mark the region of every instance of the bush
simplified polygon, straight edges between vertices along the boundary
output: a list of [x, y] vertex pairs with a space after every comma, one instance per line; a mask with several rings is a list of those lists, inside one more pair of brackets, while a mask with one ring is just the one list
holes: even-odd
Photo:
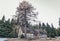
[[23, 34], [22, 34], [20, 38], [25, 38]]

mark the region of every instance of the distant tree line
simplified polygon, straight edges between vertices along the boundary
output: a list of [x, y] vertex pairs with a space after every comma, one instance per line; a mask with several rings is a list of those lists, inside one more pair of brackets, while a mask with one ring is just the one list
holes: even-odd
[[12, 37], [16, 37], [16, 34], [13, 30], [14, 26], [13, 28], [13, 18], [10, 22], [10, 19], [6, 20], [5, 21], [5, 17], [4, 15], [0, 21], [0, 37], [4, 38], [3, 37], [7, 38], [10, 37], [10, 38]]
[[41, 24], [40, 22], [38, 26], [38, 24], [34, 25], [32, 25], [30, 26], [34, 29], [38, 29], [39, 26], [39, 29], [45, 29], [47, 33], [47, 37], [50, 37], [54, 38], [60, 36], [60, 28], [57, 28], [52, 25], [54, 24], [51, 24], [51, 27], [47, 22], [46, 24], [44, 23]]
[[[14, 27], [13, 20], [14, 19], [10, 20], [11, 19], [5, 20], [5, 16], [3, 16], [1, 20], [0, 18], [0, 37], [3, 37], [8, 38], [9, 36], [9, 38], [13, 37], [17, 37], [17, 33], [15, 31], [14, 29], [13, 31]], [[31, 25], [29, 26], [33, 29], [38, 29], [39, 26], [39, 30], [41, 28], [46, 30], [48, 38], [49, 37], [53, 37], [54, 38], [56, 36], [60, 36], [60, 28], [58, 28], [56, 29], [53, 25], [52, 23], [51, 26], [47, 23], [46, 24], [44, 23], [41, 24], [40, 22], [38, 26], [38, 24], [36, 25]]]

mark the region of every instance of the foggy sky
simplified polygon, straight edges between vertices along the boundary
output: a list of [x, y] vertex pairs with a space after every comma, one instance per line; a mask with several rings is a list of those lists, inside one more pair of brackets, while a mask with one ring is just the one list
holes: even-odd
[[[37, 15], [39, 21], [46, 23], [48, 22], [49, 24], [53, 23], [54, 27], [58, 28], [56, 27], [58, 27], [58, 23], [60, 15], [60, 0], [26, 0], [33, 5], [39, 13], [38, 17]], [[18, 8], [19, 2], [23, 1], [21, 0], [0, 0], [0, 20], [4, 14], [6, 18], [7, 21], [8, 18], [12, 18], [12, 15], [14, 15], [16, 11], [17, 6]]]

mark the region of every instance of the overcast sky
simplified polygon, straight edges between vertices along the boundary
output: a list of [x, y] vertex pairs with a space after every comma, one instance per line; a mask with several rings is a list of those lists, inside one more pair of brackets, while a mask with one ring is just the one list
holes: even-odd
[[[33, 5], [39, 13], [38, 17], [38, 21], [39, 20], [42, 22], [47, 23], [47, 21], [50, 25], [52, 22], [55, 27], [58, 27], [58, 23], [60, 15], [60, 0], [26, 0]], [[14, 15], [16, 11], [16, 9], [19, 4], [19, 2], [23, 1], [21, 0], [0, 0], [0, 20], [4, 14], [6, 18], [6, 19], [11, 18], [12, 18], [12, 15]]]

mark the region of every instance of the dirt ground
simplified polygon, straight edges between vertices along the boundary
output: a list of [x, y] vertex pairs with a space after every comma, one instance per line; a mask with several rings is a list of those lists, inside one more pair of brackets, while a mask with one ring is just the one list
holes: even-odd
[[10, 38], [6, 41], [60, 41], [60, 39], [50, 39], [52, 40], [48, 39], [37, 39], [33, 40], [23, 39], [11, 38]]

